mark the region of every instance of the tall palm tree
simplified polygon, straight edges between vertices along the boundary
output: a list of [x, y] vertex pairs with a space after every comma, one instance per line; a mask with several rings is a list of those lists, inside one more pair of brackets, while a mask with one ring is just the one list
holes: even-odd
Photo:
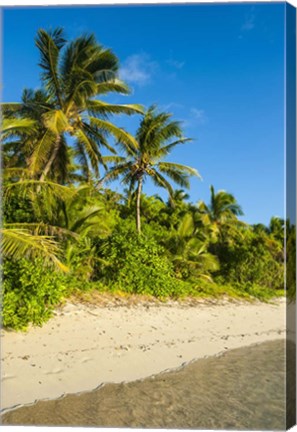
[[140, 202], [143, 184], [147, 177], [151, 178], [156, 186], [164, 188], [168, 191], [170, 197], [174, 195], [174, 191], [166, 176], [180, 186], [187, 188], [189, 187], [189, 177], [194, 176], [201, 177], [196, 169], [181, 164], [169, 162], [164, 160], [174, 147], [179, 144], [183, 144], [192, 140], [183, 136], [181, 126], [179, 122], [171, 120], [172, 115], [164, 112], [157, 112], [156, 106], [151, 106], [145, 113], [136, 134], [137, 146], [132, 146], [126, 143], [121, 146], [125, 153], [125, 157], [111, 157], [107, 160], [115, 163], [107, 173], [103, 180], [113, 180], [121, 176], [124, 184], [129, 185], [130, 192], [136, 190], [136, 224], [138, 233], [141, 233]]
[[[82, 36], [71, 42], [66, 42], [61, 27], [50, 32], [39, 30], [36, 39], [36, 45], [40, 54], [40, 61], [42, 86], [41, 90], [33, 91], [25, 91], [21, 103], [7, 103], [2, 105], [7, 124], [5, 133], [12, 136], [24, 134], [31, 126], [30, 133], [26, 135], [25, 148], [27, 155], [27, 162], [33, 175], [43, 181], [51, 174], [54, 168], [66, 169], [69, 157], [68, 150], [68, 136], [72, 137], [76, 156], [81, 164], [86, 176], [90, 176], [91, 169], [97, 177], [99, 173], [98, 165], [102, 162], [100, 147], [104, 147], [115, 153], [108, 143], [106, 135], [111, 134], [119, 141], [133, 148], [136, 144], [135, 139], [122, 129], [112, 124], [108, 119], [111, 114], [130, 114], [143, 112], [141, 105], [115, 105], [96, 99], [100, 95], [105, 95], [110, 92], [128, 94], [129, 90], [125, 84], [117, 78], [119, 65], [118, 60], [111, 50], [106, 49], [97, 43], [93, 35]], [[20, 142], [24, 148], [24, 135]]]

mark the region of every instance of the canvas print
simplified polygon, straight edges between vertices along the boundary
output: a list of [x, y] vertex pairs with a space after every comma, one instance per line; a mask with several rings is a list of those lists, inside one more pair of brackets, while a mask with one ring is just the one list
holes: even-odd
[[296, 216], [296, 9], [286, 2], [262, 3], [241, 3], [10, 7], [2, 7], [2, 87], [1, 118], [2, 164], [1, 421], [4, 427], [11, 425], [234, 430], [285, 430], [295, 425], [296, 401], [295, 368]]

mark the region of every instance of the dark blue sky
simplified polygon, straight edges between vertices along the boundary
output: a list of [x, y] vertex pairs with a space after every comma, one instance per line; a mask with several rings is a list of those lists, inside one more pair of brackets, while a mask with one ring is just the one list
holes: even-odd
[[[3, 19], [3, 97], [5, 101], [19, 101], [22, 90], [26, 87], [36, 88], [39, 84], [38, 53], [34, 45], [34, 37], [38, 28], [64, 27], [67, 37], [72, 38], [84, 33], [93, 32], [101, 43], [113, 49], [119, 58], [122, 66], [121, 76], [134, 88], [130, 96], [113, 96], [108, 99], [120, 103], [141, 103], [147, 106], [153, 103], [173, 113], [176, 119], [184, 121], [185, 135], [194, 138], [193, 142], [177, 149], [171, 154], [170, 160], [193, 166], [202, 174], [203, 182], [193, 179], [190, 194], [192, 203], [202, 199], [209, 202], [209, 185], [232, 192], [243, 207], [245, 215], [243, 219], [250, 223], [268, 223], [271, 215], [284, 216], [284, 16], [285, 4], [254, 4], [149, 6], [4, 8]], [[134, 133], [140, 117], [131, 118], [119, 117], [115, 122]], [[150, 194], [161, 193], [148, 182], [144, 191]]]

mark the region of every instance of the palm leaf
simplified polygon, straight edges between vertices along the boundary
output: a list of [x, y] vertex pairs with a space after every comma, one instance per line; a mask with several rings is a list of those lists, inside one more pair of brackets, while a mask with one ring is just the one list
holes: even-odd
[[50, 199], [51, 196], [57, 199], [61, 199], [65, 200], [71, 198], [76, 192], [74, 188], [70, 188], [53, 182], [48, 181], [28, 180], [22, 180], [24, 181], [9, 184], [5, 185], [4, 194], [4, 199], [9, 199], [11, 194], [17, 191], [22, 196], [28, 197], [33, 201], [38, 195], [38, 190]]
[[177, 231], [177, 233], [181, 238], [186, 237], [190, 237], [192, 234], [193, 236], [194, 228], [194, 223], [192, 215], [193, 214], [187, 213], [183, 218], [179, 225]]
[[25, 257], [42, 257], [46, 265], [52, 264], [59, 269], [65, 272], [69, 269], [57, 258], [61, 251], [58, 245], [51, 237], [47, 236], [32, 235], [27, 230], [23, 229], [3, 228], [0, 232], [2, 236], [2, 252], [4, 256], [8, 256], [16, 260]]
[[46, 112], [42, 117], [45, 125], [47, 129], [49, 129], [53, 134], [58, 135], [71, 128], [70, 126], [67, 118], [62, 110], [53, 110]]
[[126, 159], [125, 157], [114, 155], [110, 155], [112, 156], [102, 156], [102, 160], [103, 160], [105, 164], [111, 163], [116, 164], [123, 163]]
[[53, 148], [55, 144], [57, 139], [57, 135], [55, 135], [52, 131], [48, 129], [43, 134], [41, 138], [40, 138], [35, 146], [29, 162], [29, 168], [32, 174], [39, 173], [41, 169], [46, 163]]
[[96, 175], [98, 176], [99, 174], [99, 170], [98, 165], [101, 158], [101, 154], [95, 142], [86, 135], [85, 131], [81, 128], [76, 130], [74, 134], [81, 145], [83, 146], [84, 152], [88, 157], [94, 170]]
[[22, 110], [23, 106], [22, 103], [16, 102], [8, 102], [4, 103], [0, 103], [0, 107], [2, 114], [7, 115], [18, 113]]
[[52, 237], [52, 238], [56, 237], [61, 238], [67, 237], [78, 238], [77, 234], [70, 230], [63, 227], [48, 224], [41, 222], [33, 222], [27, 223], [21, 222], [23, 223], [5, 223], [5, 228], [10, 229], [19, 229], [28, 231], [31, 234], [37, 236], [43, 235]]
[[101, 185], [104, 182], [108, 181], [109, 182], [116, 179], [120, 176], [124, 174], [127, 174], [131, 176], [129, 177], [133, 177], [131, 175], [132, 162], [128, 161], [121, 164], [119, 164], [109, 169], [108, 171], [100, 181]]
[[3, 174], [4, 179], [11, 179], [17, 177], [25, 178], [29, 178], [31, 174], [29, 170], [26, 168], [13, 167], [9, 167], [4, 169]]
[[97, 100], [91, 100], [87, 102], [86, 108], [93, 114], [100, 114], [98, 115], [107, 114], [120, 114], [125, 113], [123, 114], [131, 115], [136, 113], [141, 114], [143, 114], [144, 110], [144, 109], [141, 105], [137, 104], [124, 104], [120, 105], [112, 104], [105, 102]]
[[36, 39], [36, 45], [40, 52], [41, 60], [39, 64], [43, 70], [42, 77], [45, 83], [46, 88], [52, 96], [52, 97], [56, 98], [60, 105], [61, 108], [62, 104], [62, 98], [60, 85], [58, 71], [59, 53], [61, 49], [64, 45], [65, 41], [63, 37], [63, 30], [60, 28], [56, 28], [53, 32], [49, 33], [42, 29], [39, 30]]
[[71, 227], [70, 230], [74, 232], [79, 232], [80, 228], [88, 221], [99, 214], [101, 211], [102, 213], [102, 207], [92, 206], [94, 207], [90, 207], [84, 208], [83, 212], [79, 215], [77, 219]]
[[150, 174], [152, 178], [154, 183], [158, 186], [166, 189], [171, 197], [173, 195], [174, 191], [172, 187], [165, 177], [161, 175], [161, 174], [154, 169], [150, 169]]
[[181, 138], [167, 145], [160, 148], [160, 156], [165, 156], [169, 154], [173, 148], [179, 144], [183, 144], [189, 142], [193, 141], [192, 140], [191, 138]]
[[99, 94], [106, 94], [111, 92], [120, 93], [126, 95], [130, 93], [130, 89], [127, 84], [117, 78], [107, 82], [102, 82], [98, 84], [97, 83], [97, 88], [96, 93]]
[[167, 162], [160, 162], [159, 161], [158, 166], [160, 170], [165, 170], [164, 172], [166, 172], [166, 170], [170, 171], [176, 170], [178, 172], [183, 173], [190, 176], [195, 176], [201, 179], [201, 177], [198, 171], [194, 168], [182, 164]]
[[31, 119], [25, 118], [17, 119], [19, 118], [11, 118], [7, 119], [3, 119], [1, 127], [1, 132], [4, 138], [5, 137], [9, 135], [7, 134], [13, 135], [15, 134], [32, 133], [35, 129], [37, 125], [35, 121]]
[[117, 141], [118, 141], [124, 144], [129, 148], [136, 149], [138, 146], [138, 144], [134, 137], [127, 132], [123, 129], [118, 127], [107, 121], [101, 119], [93, 118], [95, 117], [90, 117], [90, 123], [100, 128], [113, 135]]

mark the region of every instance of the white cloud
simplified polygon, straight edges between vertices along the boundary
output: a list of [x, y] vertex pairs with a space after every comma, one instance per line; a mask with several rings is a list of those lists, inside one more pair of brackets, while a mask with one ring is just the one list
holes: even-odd
[[198, 126], [199, 125], [203, 125], [207, 123], [208, 123], [208, 118], [204, 110], [193, 107], [188, 111], [188, 112], [187, 116], [183, 119], [183, 126], [185, 127], [194, 128]]
[[179, 61], [172, 59], [170, 59], [166, 61], [167, 64], [175, 68], [176, 69], [180, 69], [184, 66], [185, 62]]
[[124, 61], [120, 70], [120, 77], [122, 80], [142, 86], [147, 85], [151, 80], [158, 66], [156, 62], [151, 60], [148, 54], [144, 53], [139, 54], [135, 54], [130, 56]]
[[251, 8], [250, 12], [246, 15], [245, 20], [241, 28], [242, 31], [251, 31], [255, 26], [255, 19], [254, 8]]
[[203, 109], [191, 108], [191, 116], [195, 121], [196, 122], [200, 124], [204, 124], [207, 120], [207, 118]]
[[184, 108], [184, 105], [180, 104], [181, 103], [172, 102], [164, 105], [161, 105], [160, 107], [163, 111], [167, 111], [173, 109], [180, 109]]

